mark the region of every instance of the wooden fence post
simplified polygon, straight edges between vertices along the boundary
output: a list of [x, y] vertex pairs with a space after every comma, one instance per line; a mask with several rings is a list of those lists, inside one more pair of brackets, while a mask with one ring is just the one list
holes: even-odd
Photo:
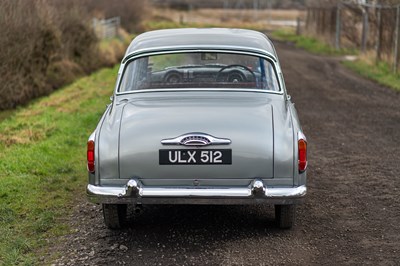
[[336, 30], [335, 43], [335, 47], [338, 51], [339, 50], [341, 45], [340, 41], [341, 31], [341, 9], [340, 2], [337, 6], [336, 15]]
[[400, 39], [399, 41], [400, 36], [400, 32], [399, 34], [400, 28], [400, 5], [397, 6], [396, 19], [396, 24], [394, 40], [394, 49], [393, 72], [396, 73], [397, 73], [398, 64], [399, 56], [399, 45]]
[[301, 33], [301, 21], [300, 17], [297, 17], [296, 24], [296, 35], [300, 35]]
[[256, 20], [258, 20], [259, 2], [259, 0], [253, 0], [253, 11], [254, 15], [253, 19]]
[[325, 14], [323, 9], [320, 9], [319, 12], [319, 18], [318, 23], [319, 29], [318, 33], [322, 35], [324, 32], [324, 16]]
[[374, 63], [378, 64], [378, 63], [381, 59], [381, 51], [382, 33], [383, 29], [382, 28], [382, 11], [381, 7], [378, 7], [377, 11], [377, 29], [378, 31], [376, 43], [376, 62]]
[[365, 54], [367, 47], [368, 35], [369, 27], [368, 22], [369, 24], [369, 18], [368, 7], [362, 7], [363, 20], [362, 33], [362, 52], [364, 52]]

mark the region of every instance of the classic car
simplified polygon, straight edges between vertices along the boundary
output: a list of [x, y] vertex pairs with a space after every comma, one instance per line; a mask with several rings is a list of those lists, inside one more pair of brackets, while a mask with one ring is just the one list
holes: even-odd
[[147, 204], [267, 204], [275, 207], [275, 218], [280, 228], [290, 228], [294, 225], [296, 205], [302, 202], [306, 193], [307, 142], [302, 130], [295, 107], [287, 93], [279, 61], [272, 42], [262, 33], [250, 30], [222, 29], [175, 29], [151, 31], [137, 36], [130, 44], [120, 66], [114, 92], [111, 101], [87, 143], [87, 166], [89, 177], [86, 194], [94, 202], [102, 204], [105, 225], [112, 229], [120, 228], [126, 219], [128, 206], [138, 208]]

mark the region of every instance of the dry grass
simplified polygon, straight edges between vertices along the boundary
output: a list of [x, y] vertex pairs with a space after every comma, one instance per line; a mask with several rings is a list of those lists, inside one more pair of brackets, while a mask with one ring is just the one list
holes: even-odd
[[9, 109], [27, 103], [32, 99], [49, 93], [73, 81], [78, 77], [89, 73], [103, 66], [111, 66], [119, 62], [123, 55], [126, 47], [131, 39], [129, 35], [122, 32], [120, 38], [103, 43], [99, 42], [90, 23], [93, 15], [96, 14], [107, 17], [113, 15], [120, 15], [123, 23], [133, 30], [141, 27], [139, 21], [146, 15], [144, 11], [146, 4], [140, 0], [121, 0], [116, 3], [106, 0], [37, 0], [33, 1], [21, 0], [0, 0], [0, 30], [1, 34], [0, 43], [0, 85], [0, 110]]
[[[81, 74], [91, 71], [99, 66], [96, 62], [97, 53], [96, 48], [97, 40], [94, 34], [85, 21], [85, 16], [73, 1], [64, 4], [60, 1], [52, 0], [29, 1], [21, 0], [1, 0], [0, 5], [0, 31], [3, 35], [0, 39], [0, 47], [2, 51], [0, 55], [0, 84], [4, 84], [0, 87], [0, 109], [11, 108], [17, 105], [25, 103], [31, 99], [49, 93], [57, 86], [64, 83], [66, 78], [72, 75], [76, 77], [75, 73]], [[68, 78], [68, 82], [72, 81]]]
[[170, 9], [162, 9], [154, 8], [152, 12], [153, 19], [173, 22], [178, 23], [195, 24], [208, 26], [231, 27], [237, 27], [242, 28], [246, 27], [257, 28], [262, 28], [266, 29], [271, 28], [271, 21], [294, 21], [299, 17], [304, 18], [305, 14], [304, 11], [298, 10], [261, 10], [257, 11], [250, 9], [226, 9], [228, 10], [220, 9], [198, 9], [190, 11], [185, 11]]
[[130, 43], [133, 38], [133, 36], [127, 33], [124, 29], [120, 28], [118, 33], [119, 37], [117, 38], [107, 40], [103, 40], [100, 44], [99, 49], [100, 47], [100, 53], [106, 65], [111, 66], [112, 66], [120, 62], [120, 61], [124, 55], [126, 50], [126, 48]]

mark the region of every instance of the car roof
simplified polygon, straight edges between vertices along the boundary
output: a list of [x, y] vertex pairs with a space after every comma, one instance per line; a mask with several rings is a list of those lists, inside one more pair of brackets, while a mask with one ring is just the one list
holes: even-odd
[[125, 56], [141, 52], [176, 49], [199, 48], [215, 49], [226, 48], [234, 48], [247, 51], [262, 51], [268, 53], [276, 58], [275, 50], [271, 41], [266, 35], [260, 32], [251, 30], [241, 29], [215, 28], [182, 28], [180, 29], [172, 29], [158, 30], [146, 32], [139, 35], [132, 41], [127, 50]]

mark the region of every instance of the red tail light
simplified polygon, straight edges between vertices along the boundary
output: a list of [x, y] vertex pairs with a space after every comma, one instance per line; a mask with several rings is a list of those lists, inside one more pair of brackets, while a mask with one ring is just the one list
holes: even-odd
[[304, 172], [306, 170], [307, 166], [307, 143], [305, 139], [305, 138], [301, 137], [303, 138], [299, 138], [298, 143], [298, 168], [300, 173]]
[[94, 173], [95, 171], [95, 147], [94, 142], [93, 140], [89, 140], [87, 144], [87, 168], [89, 172]]

